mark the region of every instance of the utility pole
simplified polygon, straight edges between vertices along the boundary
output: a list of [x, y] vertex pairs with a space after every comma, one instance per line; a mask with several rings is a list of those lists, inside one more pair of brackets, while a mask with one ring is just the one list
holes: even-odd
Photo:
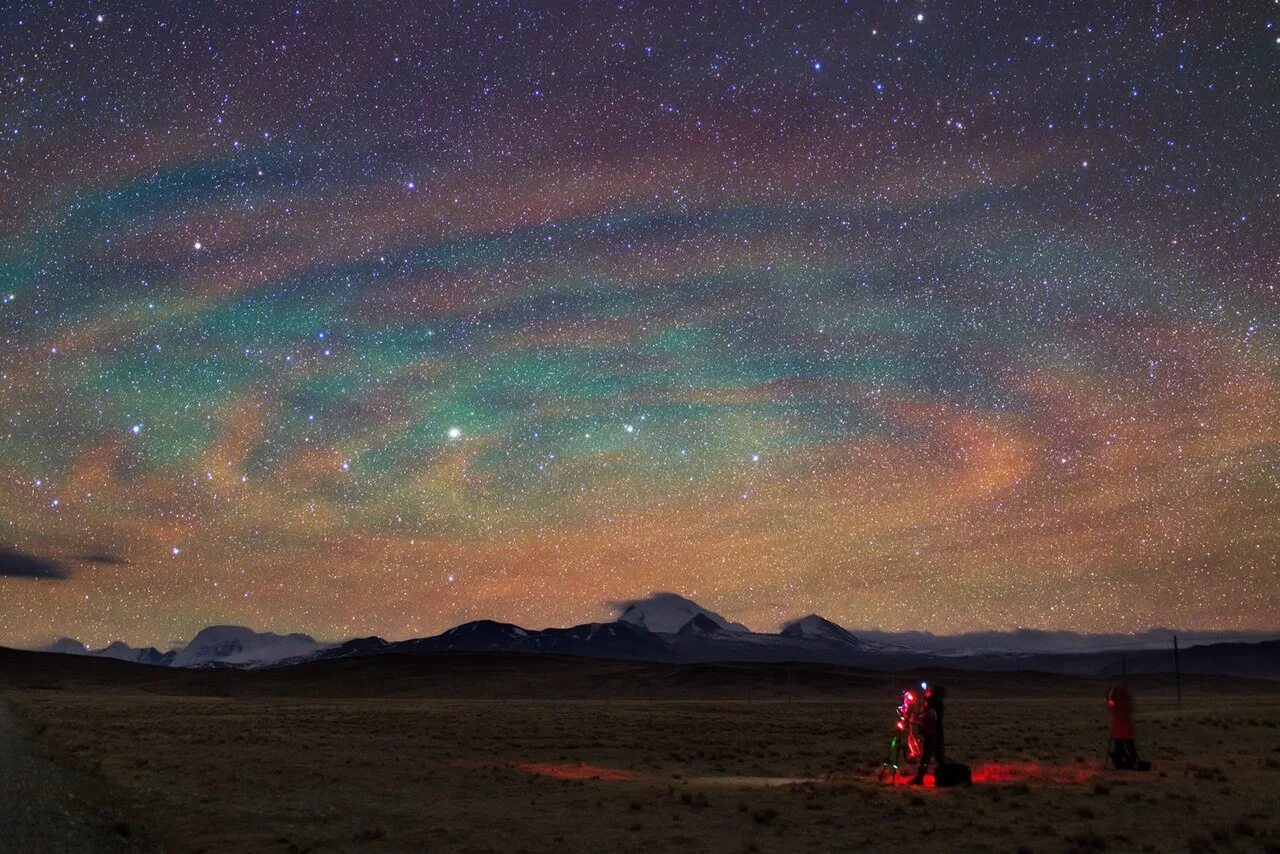
[[1180, 669], [1180, 661], [1178, 641], [1176, 634], [1173, 637], [1173, 650], [1175, 670], [1175, 678], [1177, 690], [1177, 701], [1180, 706], [1182, 703], [1182, 695]]
[[1127, 665], [1125, 653], [1120, 652], [1122, 676], [1122, 683], [1127, 689]]

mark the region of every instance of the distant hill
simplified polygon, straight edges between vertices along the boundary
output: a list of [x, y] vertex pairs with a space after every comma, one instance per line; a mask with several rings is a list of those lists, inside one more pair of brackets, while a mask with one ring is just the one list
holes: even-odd
[[[388, 654], [312, 661], [288, 667], [254, 669], [153, 667], [113, 659], [0, 649], [0, 690], [48, 691], [75, 690], [133, 690], [185, 696], [285, 698], [376, 698], [648, 700], [884, 700], [888, 712], [900, 689], [923, 679], [947, 685], [953, 698], [996, 698], [1010, 695], [1100, 697], [1115, 680], [1105, 677], [1075, 677], [1033, 672], [976, 672], [937, 668], [888, 673], [832, 665], [795, 663], [664, 663], [505, 653], [462, 653]], [[1196, 675], [1183, 678], [1187, 695], [1273, 693], [1280, 691], [1280, 682]], [[1173, 679], [1165, 675], [1136, 675], [1129, 678], [1130, 686], [1143, 695], [1172, 696]]]
[[[1133, 636], [1084, 636], [1066, 632], [985, 633], [948, 639], [920, 633], [864, 636], [814, 614], [789, 622], [777, 634], [756, 632], [674, 593], [660, 593], [643, 600], [617, 604], [618, 620], [562, 628], [532, 629], [487, 619], [462, 624], [435, 636], [398, 641], [369, 637], [334, 643], [320, 642], [305, 634], [282, 635], [236, 626], [213, 626], [200, 631], [189, 644], [163, 653], [154, 648], [136, 649], [119, 642], [95, 651], [72, 639], [59, 639], [47, 651], [75, 656], [107, 658], [173, 668], [283, 668], [312, 662], [395, 655], [426, 656], [442, 653], [501, 653], [663, 663], [782, 662], [847, 666], [882, 672], [943, 668], [987, 672], [1035, 671], [1086, 676], [1109, 676], [1120, 672], [1122, 654], [1129, 673], [1173, 672], [1172, 652], [1133, 647]], [[1183, 672], [1280, 679], [1280, 639], [1248, 643], [1234, 640], [1225, 643], [1183, 644]], [[886, 637], [917, 640], [921, 646], [889, 642]], [[1114, 640], [1115, 648], [1098, 647], [1099, 637]], [[1163, 629], [1145, 641], [1164, 643]]]
[[304, 634], [279, 635], [271, 632], [257, 632], [246, 627], [221, 625], [203, 628], [187, 645], [163, 652], [153, 647], [134, 648], [118, 640], [99, 650], [91, 650], [78, 640], [62, 637], [41, 651], [81, 656], [108, 658], [158, 666], [191, 667], [259, 667], [272, 665], [287, 660], [298, 660], [315, 655], [333, 645], [319, 642]]
[[[1179, 666], [1183, 674], [1210, 674], [1228, 676], [1280, 678], [1280, 640], [1257, 643], [1226, 643], [1196, 646], [1182, 649], [1179, 654]], [[1129, 653], [1125, 655], [1124, 670], [1131, 674], [1171, 673], [1175, 667], [1172, 651], [1156, 652]], [[1118, 675], [1121, 671], [1120, 665], [1114, 662], [1102, 670], [1103, 675]]]

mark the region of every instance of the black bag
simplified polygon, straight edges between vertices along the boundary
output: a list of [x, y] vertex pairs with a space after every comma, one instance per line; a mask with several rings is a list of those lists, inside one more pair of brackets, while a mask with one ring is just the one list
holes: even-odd
[[935, 785], [939, 787], [968, 786], [972, 784], [971, 773], [969, 766], [961, 763], [948, 763], [938, 766], [935, 772]]

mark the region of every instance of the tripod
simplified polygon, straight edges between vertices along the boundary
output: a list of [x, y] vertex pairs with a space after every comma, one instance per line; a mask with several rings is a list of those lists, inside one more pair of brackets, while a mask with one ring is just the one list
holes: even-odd
[[904, 728], [896, 732], [890, 742], [886, 756], [882, 764], [878, 777], [879, 781], [883, 781], [885, 774], [892, 770], [891, 782], [895, 781], [901, 764], [911, 761], [918, 757], [918, 750], [913, 750], [911, 744], [911, 734], [908, 729]]
[[916, 727], [920, 712], [920, 701], [912, 691], [905, 691], [897, 711], [895, 731], [879, 773], [878, 779], [882, 782], [887, 771], [892, 770], [891, 782], [895, 780], [901, 764], [918, 759], [922, 752], [916, 732]]

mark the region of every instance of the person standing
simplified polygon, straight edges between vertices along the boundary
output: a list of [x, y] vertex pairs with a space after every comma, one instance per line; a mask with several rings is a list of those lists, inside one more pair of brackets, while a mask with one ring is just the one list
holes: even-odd
[[910, 781], [911, 785], [922, 785], [930, 763], [935, 759], [938, 766], [945, 764], [944, 711], [945, 689], [941, 686], [934, 686], [926, 695], [926, 708], [920, 718], [921, 748], [920, 760], [915, 777]]
[[1113, 743], [1111, 758], [1116, 769], [1121, 770], [1133, 769], [1137, 766], [1138, 758], [1136, 749], [1132, 699], [1126, 687], [1117, 685], [1107, 693], [1106, 704], [1111, 718], [1110, 737]]

